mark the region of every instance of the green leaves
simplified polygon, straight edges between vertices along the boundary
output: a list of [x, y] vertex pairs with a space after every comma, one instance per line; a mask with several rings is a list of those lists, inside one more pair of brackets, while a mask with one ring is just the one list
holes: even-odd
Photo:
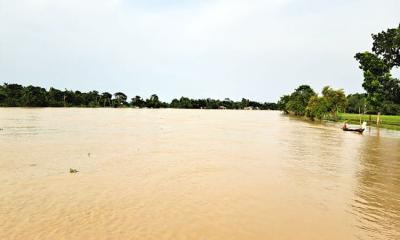
[[278, 104], [281, 110], [287, 113], [292, 113], [296, 115], [309, 117], [310, 119], [314, 120], [315, 118], [319, 119], [323, 119], [329, 117], [337, 119], [337, 112], [345, 109], [347, 101], [346, 95], [342, 89], [335, 90], [328, 86], [324, 87], [322, 91], [322, 96], [318, 96], [308, 85], [300, 85], [290, 96], [286, 95], [282, 96]]
[[306, 108], [309, 101], [311, 97], [316, 96], [316, 94], [312, 88], [310, 86], [306, 85], [301, 85], [290, 95], [289, 100], [286, 104], [286, 108], [288, 112], [292, 112], [296, 115], [300, 115], [301, 116], [305, 115]]
[[385, 62], [387, 66], [391, 68], [400, 66], [400, 24], [398, 28], [387, 29], [387, 31], [383, 31], [377, 34], [372, 34], [373, 44], [372, 51], [382, 58]]
[[390, 29], [377, 34], [372, 34], [373, 42], [372, 53], [368, 52], [358, 53], [354, 56], [360, 64], [360, 69], [362, 69], [364, 73], [364, 81], [362, 85], [367, 93], [367, 99], [368, 103], [371, 107], [372, 111], [377, 112], [381, 112], [385, 114], [400, 114], [400, 112], [393, 111], [398, 107], [386, 107], [386, 105], [393, 105], [400, 104], [400, 80], [392, 77], [390, 72], [393, 67], [400, 67], [400, 24], [399, 27]]

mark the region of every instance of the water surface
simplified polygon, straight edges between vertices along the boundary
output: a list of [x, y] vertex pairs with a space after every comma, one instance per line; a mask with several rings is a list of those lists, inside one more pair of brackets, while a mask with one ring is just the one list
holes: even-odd
[[[363, 135], [341, 131], [336, 124], [311, 123], [288, 117], [273, 111], [150, 110], [122, 109], [13, 109], [0, 109], [0, 213], [0, 239], [254, 239], [333, 239], [400, 239], [400, 137], [396, 132], [371, 129]], [[69, 174], [69, 168], [79, 169], [79, 174]]]

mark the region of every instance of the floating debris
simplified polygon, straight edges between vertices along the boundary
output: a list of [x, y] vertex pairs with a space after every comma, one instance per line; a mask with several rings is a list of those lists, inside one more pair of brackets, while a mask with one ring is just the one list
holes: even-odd
[[69, 172], [72, 173], [78, 173], [79, 171], [75, 169], [70, 168]]
[[88, 157], [92, 156], [91, 155], [91, 153], [88, 153]]

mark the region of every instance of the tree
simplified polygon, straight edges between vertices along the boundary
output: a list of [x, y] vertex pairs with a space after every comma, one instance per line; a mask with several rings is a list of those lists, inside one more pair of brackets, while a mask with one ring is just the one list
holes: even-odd
[[101, 95], [100, 100], [102, 101], [103, 105], [104, 108], [108, 102], [108, 106], [112, 106], [111, 105], [112, 94], [108, 92], [103, 92]]
[[135, 107], [139, 107], [140, 108], [144, 107], [145, 103], [143, 99], [139, 96], [135, 96], [135, 97], [131, 99], [131, 106]]
[[289, 112], [288, 107], [287, 109], [287, 105], [290, 99], [290, 95], [285, 95], [281, 97], [277, 104], [278, 105], [278, 109], [283, 111], [284, 113], [288, 114]]
[[181, 97], [179, 100], [171, 102], [171, 106], [172, 104], [176, 107], [174, 108], [180, 108], [189, 109], [194, 108], [193, 103], [192, 105], [192, 100], [186, 97]]
[[316, 118], [319, 119], [323, 119], [328, 112], [328, 105], [329, 105], [325, 97], [312, 96], [309, 101], [306, 110], [306, 116], [313, 120]]
[[327, 114], [337, 120], [337, 113], [344, 110], [346, 106], [347, 100], [345, 93], [342, 89], [335, 90], [328, 86], [323, 88], [321, 97], [315, 95], [310, 98], [307, 104], [305, 115], [313, 120], [315, 118], [322, 119], [327, 117]]
[[78, 101], [76, 101], [76, 95], [77, 91], [65, 90], [64, 93], [64, 107], [81, 106], [76, 104], [80, 102]]
[[377, 34], [372, 34], [373, 41], [373, 45], [372, 49], [373, 53], [369, 52], [358, 53], [354, 56], [360, 64], [360, 67], [363, 71], [364, 79], [363, 86], [367, 93], [367, 102], [372, 110], [372, 111], [386, 113], [393, 112], [392, 109], [397, 109], [397, 107], [390, 107], [392, 110], [388, 111], [387, 105], [393, 105], [400, 104], [400, 80], [392, 77], [391, 70], [400, 66], [400, 24], [399, 27], [390, 29]]
[[94, 90], [87, 93], [84, 93], [83, 96], [84, 102], [86, 106], [91, 107], [98, 107], [99, 105], [100, 98], [101, 98], [98, 92]]
[[347, 101], [346, 112], [351, 113], [359, 113], [359, 111], [363, 112], [367, 111], [366, 100], [366, 94], [354, 93], [356, 94], [349, 94], [347, 97]]
[[359, 61], [360, 65], [360, 69], [364, 70], [364, 81], [362, 85], [367, 93], [367, 100], [369, 104], [370, 104], [374, 111], [379, 111], [382, 107], [382, 103], [386, 100], [396, 100], [398, 97], [398, 92], [400, 88], [397, 80], [392, 78], [390, 73], [390, 69], [385, 63], [385, 62], [376, 55], [368, 52], [356, 54], [355, 58]]
[[71, 100], [70, 98], [70, 102], [72, 102], [72, 105], [75, 106], [83, 107], [86, 106], [84, 98], [84, 93], [83, 93], [80, 91], [77, 91], [73, 92], [72, 96], [73, 96]]
[[[108, 92], [99, 93], [98, 91], [94, 90], [88, 92], [74, 91], [65, 89], [64, 91], [51, 87], [48, 91], [44, 88], [33, 86], [29, 86], [25, 87], [21, 85], [4, 83], [3, 85], [0, 85], [0, 107], [43, 107], [47, 106], [54, 107], [109, 107], [113, 106], [116, 107], [127, 106], [127, 96], [121, 92], [114, 93], [114, 100], [113, 95]], [[186, 97], [172, 100], [171, 104], [160, 101], [157, 95], [153, 93], [148, 100], [143, 100], [139, 95], [131, 99], [130, 106], [135, 107], [164, 108], [170, 107], [177, 108], [202, 109], [217, 109], [223, 106], [230, 109], [240, 109], [246, 106], [262, 109], [276, 109], [278, 104], [272, 103], [262, 103], [246, 99], [236, 102], [227, 98], [222, 101], [210, 98], [204, 99], [193, 99]]]
[[7, 97], [5, 89], [1, 84], [0, 87], [0, 106], [4, 106], [6, 105], [5, 101], [7, 100]]
[[323, 99], [324, 97], [327, 110], [334, 118], [335, 119], [337, 119], [337, 113], [340, 111], [346, 110], [345, 109], [347, 103], [347, 99], [343, 89], [334, 90], [328, 86], [325, 86], [322, 91]]
[[22, 99], [23, 94], [24, 96], [24, 89], [22, 85], [16, 84], [9, 84], [5, 83], [3, 86], [3, 90], [6, 96], [5, 103], [6, 106], [13, 107], [18, 107], [23, 106]]
[[391, 68], [396, 66], [399, 67], [400, 65], [400, 23], [397, 28], [387, 29], [387, 31], [383, 31], [377, 34], [372, 34], [373, 42], [372, 51], [379, 56], [384, 60], [387, 66]]
[[290, 95], [289, 100], [286, 105], [286, 108], [288, 112], [292, 112], [296, 115], [304, 116], [305, 115], [305, 111], [309, 101], [312, 96], [316, 96], [316, 94], [312, 88], [310, 86], [306, 85], [301, 85]]
[[47, 95], [48, 102], [48, 106], [53, 107], [60, 107], [64, 106], [64, 95], [63, 91], [56, 89], [51, 87], [48, 92]]
[[276, 103], [270, 102], [266, 102], [263, 104], [262, 105], [261, 109], [266, 110], [278, 110], [279, 108], [278, 109], [278, 104]]
[[23, 95], [21, 100], [22, 106], [35, 107], [44, 107], [48, 105], [46, 89], [38, 87], [30, 86], [23, 88]]
[[126, 99], [127, 101], [127, 96], [125, 94], [121, 92], [118, 92], [114, 94], [116, 105], [118, 107], [122, 105], [122, 106], [127, 104]]
[[150, 108], [160, 108], [161, 106], [161, 104], [157, 95], [156, 94], [152, 94], [154, 95], [151, 95], [149, 99], [146, 100], [146, 106]]

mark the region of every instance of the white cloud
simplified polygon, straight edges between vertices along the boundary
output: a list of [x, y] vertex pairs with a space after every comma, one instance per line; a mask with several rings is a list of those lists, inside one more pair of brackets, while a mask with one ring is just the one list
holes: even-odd
[[184, 95], [195, 97], [227, 97], [236, 98], [245, 97], [273, 101], [302, 83], [309, 83], [318, 90], [325, 85], [345, 88], [348, 92], [361, 91], [362, 76], [353, 57], [356, 52], [368, 50], [371, 44], [370, 34], [399, 24], [397, 11], [400, 7], [400, 2], [395, 0], [375, 1], [350, 1], [282, 0], [264, 1], [260, 0], [246, 1], [233, 0], [197, 1], [172, 1], [168, 4], [155, 1], [93, 0], [18, 0], [12, 1], [0, 0], [0, 80], [12, 82], [77, 89], [122, 90], [130, 95], [139, 94], [146, 96], [154, 92], [167, 99]]

